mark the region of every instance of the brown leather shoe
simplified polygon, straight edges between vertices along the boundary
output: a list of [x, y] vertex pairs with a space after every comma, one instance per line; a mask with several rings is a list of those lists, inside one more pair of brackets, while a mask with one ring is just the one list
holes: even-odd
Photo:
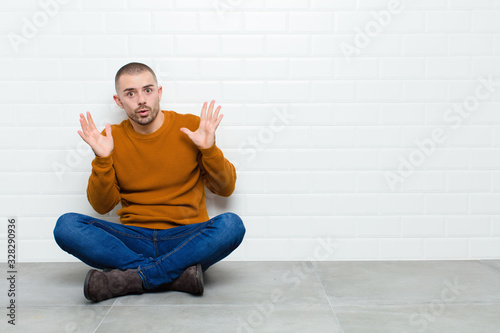
[[86, 276], [84, 284], [84, 294], [86, 298], [95, 302], [99, 302], [111, 298], [131, 294], [142, 294], [144, 291], [141, 278], [137, 270], [133, 269], [122, 270], [114, 269], [107, 271], [100, 271], [93, 269], [91, 269]]
[[187, 268], [182, 274], [171, 282], [166, 284], [164, 284], [155, 289], [155, 291], [177, 291], [186, 292], [195, 295], [202, 295], [204, 291], [204, 284], [203, 273], [202, 269], [201, 264], [197, 264]]

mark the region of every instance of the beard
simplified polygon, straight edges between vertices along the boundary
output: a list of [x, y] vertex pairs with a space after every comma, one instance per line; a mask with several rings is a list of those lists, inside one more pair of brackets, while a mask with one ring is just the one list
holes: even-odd
[[[128, 115], [129, 119], [140, 125], [144, 125], [142, 126], [148, 125], [153, 122], [156, 118], [160, 110], [160, 106], [158, 102], [154, 107], [144, 106], [139, 107], [132, 112], [133, 113], [128, 113]], [[143, 116], [137, 112], [140, 110], [148, 110], [147, 116]]]

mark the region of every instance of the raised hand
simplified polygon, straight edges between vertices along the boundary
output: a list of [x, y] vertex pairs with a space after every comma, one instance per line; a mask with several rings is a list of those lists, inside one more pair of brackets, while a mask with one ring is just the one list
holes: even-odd
[[221, 106], [218, 106], [215, 111], [213, 111], [215, 102], [216, 101], [212, 100], [209, 106], [207, 112], [207, 102], [204, 103], [201, 112], [200, 119], [200, 123], [198, 129], [194, 132], [193, 132], [186, 128], [179, 129], [184, 133], [200, 148], [209, 148], [213, 146], [215, 142], [215, 132], [221, 121], [224, 115], [218, 113], [220, 112]]
[[113, 138], [111, 132], [111, 125], [106, 123], [105, 130], [106, 136], [102, 135], [97, 129], [91, 116], [90, 112], [87, 112], [88, 122], [83, 114], [80, 114], [80, 121], [83, 132], [79, 130], [78, 133], [85, 142], [91, 147], [94, 152], [96, 156], [102, 157], [106, 157], [110, 155], [114, 148], [114, 143]]

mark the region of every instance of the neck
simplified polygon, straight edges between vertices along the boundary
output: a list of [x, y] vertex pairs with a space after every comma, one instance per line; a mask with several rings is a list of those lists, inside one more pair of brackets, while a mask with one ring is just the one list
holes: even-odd
[[156, 131], [163, 125], [164, 119], [164, 115], [162, 111], [160, 109], [157, 116], [150, 124], [146, 125], [142, 125], [135, 122], [129, 119], [130, 122], [133, 128], [137, 133], [142, 134], [150, 134]]

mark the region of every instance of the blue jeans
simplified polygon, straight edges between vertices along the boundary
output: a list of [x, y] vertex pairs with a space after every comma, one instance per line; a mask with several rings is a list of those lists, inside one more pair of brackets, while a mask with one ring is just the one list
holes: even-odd
[[113, 223], [76, 213], [66, 213], [59, 218], [54, 229], [54, 236], [57, 243], [63, 250], [73, 255], [88, 265], [97, 268], [137, 269], [142, 279], [145, 289], [154, 289], [163, 284], [170, 282], [180, 275], [185, 269], [200, 262], [203, 271], [227, 256], [240, 245], [245, 233], [245, 228], [240, 217], [232, 213], [226, 213], [215, 217], [206, 222], [177, 227], [165, 230], [151, 229]]

